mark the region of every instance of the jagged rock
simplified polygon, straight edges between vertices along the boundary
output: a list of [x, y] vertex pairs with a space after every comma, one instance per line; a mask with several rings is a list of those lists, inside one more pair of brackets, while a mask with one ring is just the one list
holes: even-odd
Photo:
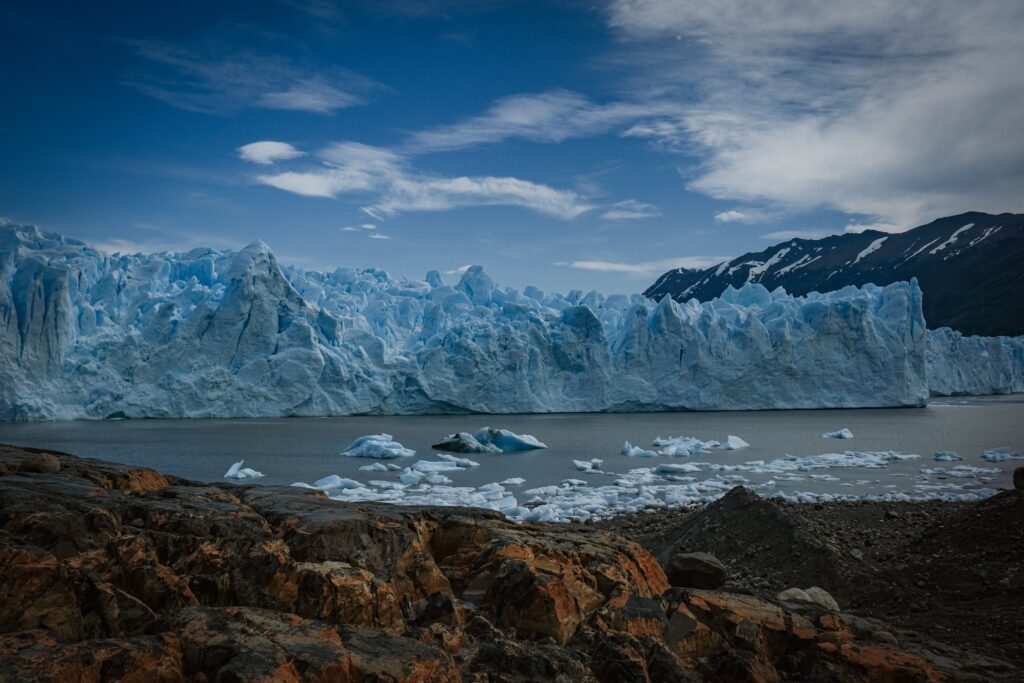
[[714, 590], [671, 588], [655, 557], [617, 534], [581, 526], [517, 525], [489, 510], [339, 503], [316, 491], [279, 487], [209, 486], [182, 481], [147, 470], [54, 454], [59, 470], [29, 471], [24, 466], [35, 454], [0, 445], [0, 680], [245, 681], [539, 681], [838, 680], [927, 681], [958, 673], [962, 657], [899, 649], [875, 635], [885, 624], [865, 623], [812, 602], [779, 604], [753, 596]]
[[1013, 475], [1013, 480], [1014, 488], [1018, 490], [1024, 490], [1024, 467], [1015, 468]]
[[701, 552], [681, 553], [674, 555], [666, 568], [666, 574], [670, 583], [674, 586], [683, 587], [706, 588], [718, 588], [725, 584], [728, 578], [728, 572], [725, 566], [713, 555]]

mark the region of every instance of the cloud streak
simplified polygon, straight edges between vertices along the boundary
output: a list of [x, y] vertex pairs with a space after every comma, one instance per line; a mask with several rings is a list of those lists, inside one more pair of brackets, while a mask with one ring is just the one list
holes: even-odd
[[327, 115], [342, 109], [366, 103], [372, 95], [384, 89], [380, 83], [342, 68], [334, 67], [313, 71], [295, 64], [284, 57], [206, 46], [193, 47], [138, 40], [126, 42], [145, 63], [127, 75], [123, 84], [179, 109], [208, 114], [231, 115], [246, 109], [263, 109], [297, 111]]
[[262, 165], [270, 165], [278, 162], [298, 158], [306, 154], [288, 143], [273, 141], [258, 141], [238, 147], [237, 152], [240, 158], [251, 163]]
[[623, 274], [640, 278], [644, 278], [663, 273], [668, 270], [675, 268], [696, 269], [704, 269], [728, 260], [728, 257], [708, 256], [687, 256], [632, 263], [626, 262], [595, 260], [580, 260], [568, 262], [557, 262], [553, 265], [589, 271]]

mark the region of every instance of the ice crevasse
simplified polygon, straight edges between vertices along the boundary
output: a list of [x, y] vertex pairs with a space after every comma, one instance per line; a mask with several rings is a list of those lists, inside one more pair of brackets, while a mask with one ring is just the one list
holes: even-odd
[[[926, 331], [916, 282], [846, 289], [798, 298], [753, 284], [703, 303], [573, 291], [565, 295], [498, 287], [480, 267], [471, 268], [453, 285], [432, 270], [423, 281], [391, 277], [383, 270], [339, 268], [329, 274], [282, 266], [262, 241], [235, 252], [198, 249], [185, 253], [110, 255], [76, 240], [5, 222], [0, 231], [0, 420], [23, 420], [125, 417], [215, 417], [304, 415], [543, 412], [800, 408], [921, 405], [927, 401], [930, 383], [945, 393], [988, 392], [995, 381], [1001, 391], [1024, 391], [1024, 344], [1019, 340], [949, 342], [953, 335]], [[985, 367], [955, 370], [965, 346], [973, 350], [968, 361]]]

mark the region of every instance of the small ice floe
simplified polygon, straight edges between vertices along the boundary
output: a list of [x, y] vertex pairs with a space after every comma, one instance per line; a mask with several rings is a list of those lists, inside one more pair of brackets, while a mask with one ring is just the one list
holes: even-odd
[[243, 468], [244, 459], [233, 464], [225, 474], [224, 478], [243, 480], [260, 478], [264, 476], [262, 473], [250, 468]]
[[526, 479], [519, 477], [512, 477], [499, 482], [505, 486], [519, 486], [525, 483]]
[[934, 461], [960, 461], [964, 458], [957, 453], [952, 451], [938, 451], [934, 453]]
[[527, 434], [518, 435], [508, 430], [485, 427], [471, 435], [467, 431], [448, 435], [443, 441], [431, 447], [435, 449], [460, 453], [495, 454], [548, 448], [535, 437]]
[[623, 455], [630, 457], [658, 457], [659, 453], [632, 445], [629, 441], [626, 440], [620, 452]]
[[587, 472], [603, 472], [600, 466], [604, 463], [602, 459], [593, 459], [589, 461], [573, 460], [573, 467], [577, 470]]
[[974, 467], [969, 465], [962, 464], [947, 468], [940, 467], [930, 468], [920, 468], [920, 474], [930, 476], [940, 476], [958, 478], [980, 478], [989, 479], [999, 474], [999, 468]]
[[1013, 451], [1007, 446], [998, 448], [987, 450], [982, 453], [982, 458], [988, 462], [997, 463], [1013, 459], [1024, 459], [1024, 454]]
[[689, 463], [681, 463], [679, 464], [664, 464], [658, 465], [655, 469], [656, 473], [667, 474], [694, 473], [702, 471], [700, 465]]
[[848, 439], [853, 438], [853, 434], [848, 428], [844, 428], [834, 432], [827, 432], [822, 434], [822, 438]]
[[359, 471], [377, 472], [400, 471], [402, 468], [397, 465], [390, 463], [374, 463], [358, 467]]
[[363, 485], [357, 481], [350, 479], [341, 477], [337, 475], [330, 475], [315, 482], [312, 487], [320, 490], [327, 491], [342, 489], [352, 489], [363, 488]]
[[472, 468], [479, 467], [479, 463], [466, 458], [461, 458], [445, 453], [441, 453], [435, 456], [442, 460], [456, 465], [461, 468]]
[[395, 441], [391, 435], [383, 433], [381, 434], [369, 435], [358, 438], [341, 454], [345, 456], [384, 459], [390, 459], [415, 456], [416, 452]]
[[703, 441], [694, 437], [684, 436], [662, 438], [664, 437], [657, 436], [652, 444], [659, 449], [658, 454], [663, 456], [686, 457], [699, 453], [705, 453], [713, 449], [734, 450], [749, 447], [749, 443], [737, 436], [729, 435], [724, 443], [715, 440]]
[[724, 450], [736, 450], [749, 447], [749, 443], [737, 436], [729, 435], [724, 443], [720, 447]]

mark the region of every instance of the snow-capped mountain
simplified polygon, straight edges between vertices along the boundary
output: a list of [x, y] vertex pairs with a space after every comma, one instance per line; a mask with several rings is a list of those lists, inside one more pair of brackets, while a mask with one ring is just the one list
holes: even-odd
[[931, 366], [942, 372], [943, 391], [977, 393], [1024, 391], [1024, 340], [965, 338], [951, 331], [927, 332], [921, 311], [921, 291], [913, 281], [795, 297], [751, 283], [704, 303], [573, 292], [564, 296], [529, 287], [522, 291], [498, 287], [480, 267], [472, 267], [452, 286], [431, 270], [423, 281], [392, 277], [382, 270], [341, 268], [325, 274], [282, 266], [262, 241], [236, 252], [196, 249], [186, 253], [109, 255], [82, 242], [32, 228], [0, 223], [0, 420], [22, 420], [122, 417], [226, 417], [247, 416], [847, 407], [921, 405], [928, 399]]
[[795, 295], [836, 290], [846, 286], [870, 283], [882, 286], [916, 277], [924, 295], [924, 316], [930, 328], [950, 327], [966, 334], [991, 335], [1024, 335], [1024, 225], [1024, 214], [991, 214], [972, 212], [937, 220], [901, 234], [888, 234], [875, 231], [837, 235], [815, 240], [794, 238], [760, 252], [747, 254], [705, 270], [676, 269], [663, 274], [644, 294], [657, 300], [668, 294], [680, 302], [694, 297], [701, 302], [719, 296], [727, 286], [740, 287], [746, 283], [759, 283], [771, 290], [780, 286]]

